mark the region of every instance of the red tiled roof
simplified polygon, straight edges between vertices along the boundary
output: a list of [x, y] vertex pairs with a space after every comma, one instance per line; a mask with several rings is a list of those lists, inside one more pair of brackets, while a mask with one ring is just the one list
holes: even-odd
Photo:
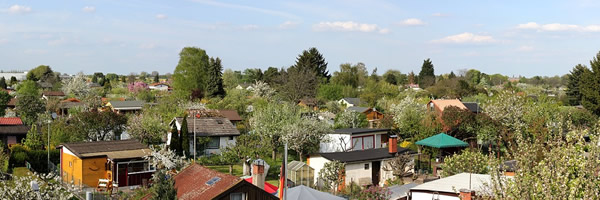
[[[179, 173], [174, 177], [175, 183], [175, 187], [177, 190], [177, 198], [181, 200], [194, 199], [212, 199], [232, 187], [240, 183], [243, 180], [230, 174], [224, 174], [204, 167], [198, 164], [192, 164]], [[220, 178], [220, 180], [211, 185], [207, 185], [206, 182], [216, 177]]]
[[82, 102], [76, 98], [68, 98], [62, 101], [60, 102]]
[[[278, 188], [278, 187], [267, 182], [265, 182], [264, 189], [267, 192], [271, 194], [273, 194], [277, 192]], [[252, 177], [244, 179], [246, 181], [250, 183], [252, 183]]]
[[23, 125], [23, 124], [22, 120], [18, 117], [5, 117], [7, 118], [2, 117], [4, 118], [0, 118], [0, 125]]
[[60, 91], [45, 91], [41, 93], [45, 96], [65, 96], [64, 92]]
[[226, 118], [230, 120], [231, 121], [242, 121], [242, 119], [236, 110], [228, 110], [220, 109], [222, 110], [218, 110], [221, 115]]

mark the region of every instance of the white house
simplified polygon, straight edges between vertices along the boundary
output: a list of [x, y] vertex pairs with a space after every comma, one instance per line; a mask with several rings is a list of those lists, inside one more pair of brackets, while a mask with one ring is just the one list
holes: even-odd
[[360, 99], [361, 98], [343, 98], [338, 101], [338, 103], [341, 105], [345, 105], [343, 106], [348, 107], [359, 106], [361, 102]]
[[169, 91], [169, 87], [170, 87], [168, 84], [164, 83], [152, 83], [154, 84], [150, 84], [148, 88], [151, 90], [165, 91]]
[[455, 175], [432, 181], [421, 184], [410, 189], [409, 194], [411, 200], [429, 200], [433, 199], [446, 200], [460, 200], [459, 195], [480, 196], [486, 196], [490, 192], [486, 185], [491, 185], [491, 176], [484, 174], [477, 174], [461, 173]]
[[333, 133], [326, 136], [325, 142], [321, 142], [319, 151], [320, 153], [335, 152], [344, 152], [354, 150], [361, 150], [378, 148], [387, 147], [386, 143], [388, 142], [388, 133], [390, 129], [379, 129], [357, 128], [348, 128], [344, 129], [336, 129]]
[[[345, 163], [345, 180], [344, 184], [348, 185], [352, 182], [362, 186], [371, 185], [378, 185], [382, 186], [386, 180], [395, 178], [394, 177], [391, 171], [386, 170], [389, 162], [399, 154], [404, 153], [414, 154], [415, 152], [408, 149], [397, 147], [397, 141], [395, 135], [389, 138], [389, 147], [385, 148], [374, 148], [362, 150], [357, 150], [345, 152], [338, 152], [320, 153], [311, 155], [306, 159], [310, 167], [314, 168], [315, 172], [319, 172], [324, 167], [325, 163], [333, 161], [339, 161]], [[315, 176], [315, 183], [320, 184], [317, 176]]]
[[[190, 137], [190, 155], [193, 155], [194, 150], [199, 155], [203, 155], [220, 154], [220, 149], [236, 143], [236, 138], [241, 134], [232, 123], [227, 118], [219, 117], [200, 117], [202, 118], [187, 117], [188, 136]], [[170, 123], [171, 127], [175, 126], [180, 134], [183, 120], [181, 117], [175, 117]], [[194, 148], [194, 139], [193, 141], [194, 134], [198, 138], [205, 137], [209, 137], [210, 141], [205, 144], [197, 144], [196, 148]], [[171, 136], [169, 132], [168, 137], [168, 143], [169, 145]]]

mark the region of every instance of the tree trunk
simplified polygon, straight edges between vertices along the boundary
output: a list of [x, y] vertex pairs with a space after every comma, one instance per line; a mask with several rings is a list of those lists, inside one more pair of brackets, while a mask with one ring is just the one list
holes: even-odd
[[231, 174], [232, 176], [233, 172], [233, 166], [231, 163], [229, 166], [229, 174]]
[[303, 160], [302, 153], [298, 152], [299, 161], [302, 162]]
[[275, 160], [276, 160], [276, 149], [273, 149], [272, 154], [272, 159]]
[[244, 167], [243, 165], [244, 170], [243, 174], [244, 176], [248, 176], [251, 175], [251, 167], [250, 163], [245, 160], [243, 162]]

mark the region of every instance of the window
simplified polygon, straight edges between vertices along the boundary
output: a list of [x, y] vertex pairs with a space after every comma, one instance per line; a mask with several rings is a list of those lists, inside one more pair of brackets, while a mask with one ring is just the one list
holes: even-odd
[[362, 150], [362, 141], [363, 143], [362, 137], [354, 137], [356, 138], [352, 138], [352, 144], [353, 150]]
[[229, 136], [229, 140], [234, 140], [234, 136]]
[[246, 197], [245, 193], [231, 193], [230, 196], [230, 200], [245, 200], [246, 198]]
[[72, 165], [72, 161], [69, 161], [69, 167], [72, 167], [73, 163]]
[[353, 150], [359, 150], [370, 149], [374, 148], [374, 136], [372, 135], [368, 135], [370, 136], [362, 136], [354, 137], [352, 138], [352, 142]]
[[218, 137], [210, 137], [210, 141], [207, 144], [207, 149], [218, 149], [219, 147], [220, 142], [220, 138]]
[[368, 163], [364, 165], [364, 169], [367, 170], [369, 170], [369, 164]]

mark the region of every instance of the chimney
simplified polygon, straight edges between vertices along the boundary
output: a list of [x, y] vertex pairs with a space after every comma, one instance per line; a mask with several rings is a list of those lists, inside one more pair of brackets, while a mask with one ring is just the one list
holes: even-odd
[[392, 154], [398, 153], [397, 152], [397, 135], [391, 135], [390, 137], [389, 135], [389, 140], [388, 145], [389, 153]]
[[475, 195], [475, 192], [468, 189], [464, 189], [464, 188], [459, 190], [460, 194], [459, 192], [459, 198], [462, 200], [472, 200]]
[[261, 159], [260, 159], [253, 161], [252, 170], [252, 184], [264, 190], [265, 183], [265, 179], [263, 175], [265, 171], [264, 167], [265, 161]]

